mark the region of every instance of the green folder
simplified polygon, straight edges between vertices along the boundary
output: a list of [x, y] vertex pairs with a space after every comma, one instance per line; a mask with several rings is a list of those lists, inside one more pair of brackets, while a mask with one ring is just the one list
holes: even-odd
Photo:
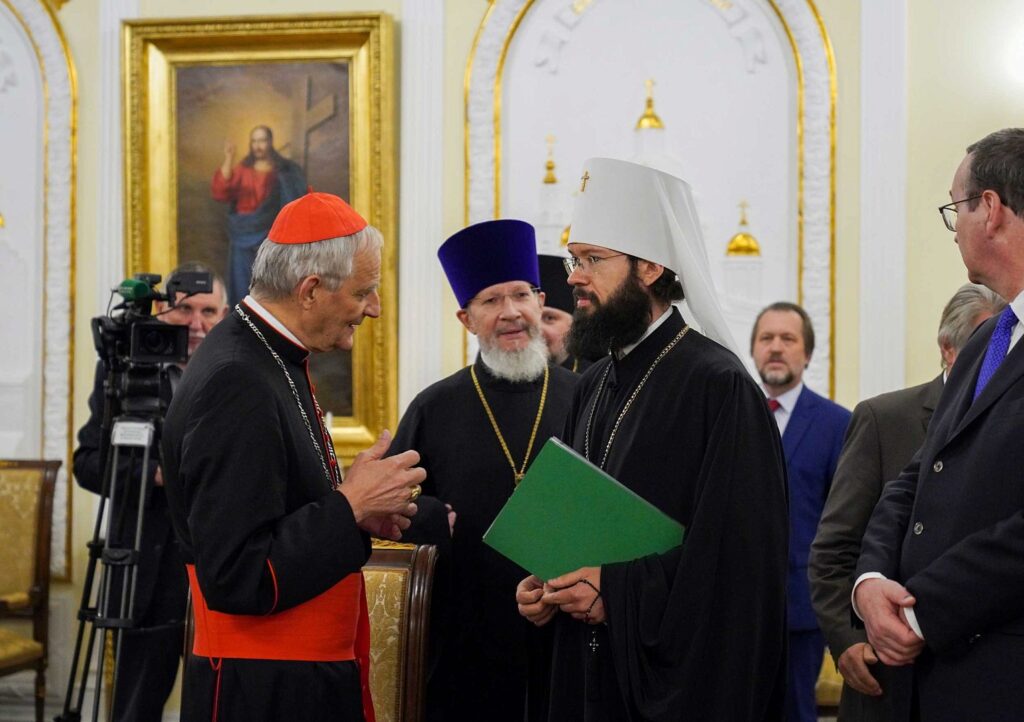
[[483, 537], [484, 542], [531, 573], [546, 581], [579, 568], [635, 559], [651, 554], [664, 552], [681, 544], [684, 527], [557, 439], [550, 439], [543, 447], [519, 485]]

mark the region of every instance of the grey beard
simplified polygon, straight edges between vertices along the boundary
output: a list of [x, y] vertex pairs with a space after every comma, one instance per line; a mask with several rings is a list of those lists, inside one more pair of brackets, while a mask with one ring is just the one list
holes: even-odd
[[515, 383], [533, 381], [542, 375], [548, 363], [548, 350], [544, 340], [538, 329], [531, 328], [528, 332], [530, 336], [529, 344], [520, 350], [505, 351], [490, 343], [489, 339], [480, 338], [480, 355], [490, 371], [497, 377]]

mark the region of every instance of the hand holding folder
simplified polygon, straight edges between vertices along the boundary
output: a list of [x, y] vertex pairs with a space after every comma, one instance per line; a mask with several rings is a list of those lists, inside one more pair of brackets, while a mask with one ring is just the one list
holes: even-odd
[[522, 481], [484, 535], [484, 542], [540, 579], [548, 580], [583, 567], [630, 560], [667, 551], [683, 542], [684, 527], [557, 439], [549, 439], [533, 462]]

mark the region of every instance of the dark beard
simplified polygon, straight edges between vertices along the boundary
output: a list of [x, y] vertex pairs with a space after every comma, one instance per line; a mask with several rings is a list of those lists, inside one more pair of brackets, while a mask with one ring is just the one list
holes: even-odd
[[577, 308], [573, 315], [573, 322], [566, 340], [568, 351], [575, 356], [587, 360], [596, 360], [611, 351], [617, 351], [638, 341], [647, 330], [651, 318], [650, 309], [651, 299], [635, 275], [630, 274], [605, 303], [599, 303], [595, 297], [585, 291], [574, 289], [574, 296], [590, 299], [592, 311], [588, 313]]

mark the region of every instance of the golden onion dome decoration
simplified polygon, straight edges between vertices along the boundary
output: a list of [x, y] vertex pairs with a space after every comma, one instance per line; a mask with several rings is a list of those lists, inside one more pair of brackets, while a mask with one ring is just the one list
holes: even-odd
[[555, 162], [553, 158], [553, 148], [555, 137], [549, 134], [545, 138], [548, 148], [548, 156], [545, 165], [546, 172], [543, 181], [544, 184], [555, 184], [558, 182], [555, 173]]
[[636, 126], [636, 130], [645, 129], [663, 129], [664, 125], [661, 119], [656, 113], [654, 109], [653, 89], [654, 83], [654, 79], [649, 79], [644, 82], [647, 89], [647, 97], [645, 103], [645, 109], [642, 115], [638, 120]]
[[732, 257], [737, 256], [761, 256], [759, 244], [755, 237], [746, 230], [749, 226], [746, 215], [746, 209], [750, 206], [743, 200], [739, 205], [741, 210], [740, 229], [730, 240], [726, 252], [726, 256]]

